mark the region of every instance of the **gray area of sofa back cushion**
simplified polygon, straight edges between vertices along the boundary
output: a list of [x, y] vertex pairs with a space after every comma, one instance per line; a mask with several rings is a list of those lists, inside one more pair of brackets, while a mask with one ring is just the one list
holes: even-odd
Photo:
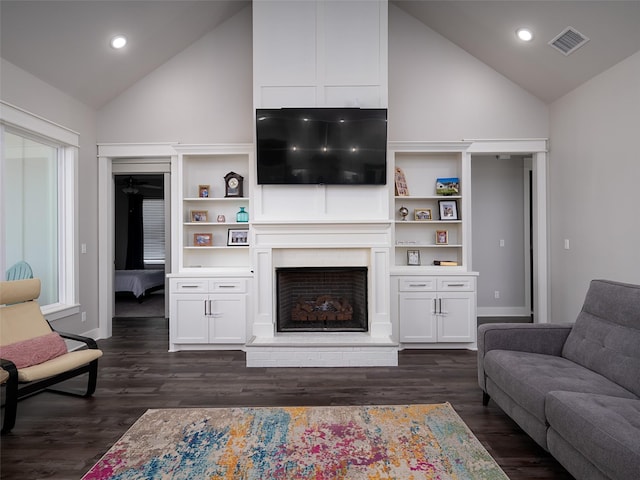
[[583, 307], [565, 344], [562, 353], [563, 357], [582, 365], [604, 376], [640, 396], [640, 286], [603, 280], [592, 280]]

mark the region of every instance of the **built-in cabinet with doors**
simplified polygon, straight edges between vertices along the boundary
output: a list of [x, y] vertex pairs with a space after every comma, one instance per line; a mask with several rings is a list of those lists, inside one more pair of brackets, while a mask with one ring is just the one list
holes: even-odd
[[469, 269], [470, 221], [470, 158], [466, 151], [470, 144], [466, 142], [390, 142], [390, 173], [391, 217], [393, 221], [393, 263], [390, 276], [393, 313], [397, 318], [397, 339], [403, 347], [422, 346], [427, 348], [443, 344], [448, 347], [470, 348], [476, 345], [476, 274]]
[[176, 145], [178, 156], [173, 178], [175, 195], [172, 207], [172, 232], [177, 264], [169, 278], [170, 312], [170, 350], [214, 348], [239, 348], [246, 343], [247, 318], [250, 302], [249, 293], [252, 274], [250, 267], [250, 178], [253, 165], [253, 145], [249, 144], [228, 145]]
[[[476, 306], [476, 273], [469, 271], [470, 214], [469, 159], [466, 150], [469, 144], [462, 142], [391, 142], [388, 159], [390, 220], [393, 226], [390, 277], [393, 322], [398, 330], [394, 335], [401, 347], [450, 347], [469, 348], [475, 346]], [[251, 177], [254, 166], [252, 145], [178, 145], [176, 169], [174, 173], [173, 240], [177, 265], [170, 277], [170, 350], [217, 348], [241, 348], [246, 344], [252, 275], [251, 266], [251, 222], [238, 216], [240, 211], [251, 217]], [[243, 181], [241, 194], [236, 190], [229, 195], [229, 187], [238, 188], [237, 182], [228, 183], [230, 175]]]

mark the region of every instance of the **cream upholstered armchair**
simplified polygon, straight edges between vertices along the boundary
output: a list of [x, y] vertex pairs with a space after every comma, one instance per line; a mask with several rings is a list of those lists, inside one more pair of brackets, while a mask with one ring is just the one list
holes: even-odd
[[[83, 396], [92, 396], [96, 387], [98, 358], [102, 356], [102, 351], [98, 349], [95, 341], [91, 338], [54, 331], [42, 314], [37, 299], [40, 294], [40, 279], [23, 280], [0, 282], [0, 365], [5, 372], [3, 383], [6, 390], [5, 410], [2, 434], [10, 431], [15, 424], [18, 400], [47, 388], [60, 382], [85, 373], [89, 373], [87, 388]], [[84, 343], [86, 347], [78, 350], [68, 351], [64, 338]]]

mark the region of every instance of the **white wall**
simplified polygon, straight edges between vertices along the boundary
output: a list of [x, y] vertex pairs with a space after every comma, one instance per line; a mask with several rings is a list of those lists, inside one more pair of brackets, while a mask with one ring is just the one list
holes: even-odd
[[81, 323], [79, 315], [57, 320], [55, 324], [56, 328], [74, 333], [85, 333], [98, 327], [97, 254], [98, 239], [97, 234], [97, 218], [98, 212], [96, 191], [97, 179], [95, 111], [87, 106], [1, 58], [0, 80], [2, 100], [68, 128], [79, 133], [80, 141], [78, 168], [79, 185], [78, 192], [78, 203], [79, 219], [78, 223], [79, 243], [87, 243], [87, 254], [76, 253], [79, 264], [79, 299], [82, 311], [87, 311], [87, 322]]
[[[389, 140], [459, 140], [465, 138], [527, 138], [548, 136], [548, 110], [545, 104], [394, 5], [389, 4]], [[253, 141], [252, 39], [251, 10], [249, 6], [130, 88], [98, 112], [98, 141], [102, 143], [115, 142], [140, 142], [225, 143]]]
[[[590, 279], [602, 278], [640, 284], [640, 150], [636, 144], [640, 130], [640, 51], [550, 105], [550, 184], [551, 318], [553, 322], [573, 321], [580, 310]], [[570, 250], [564, 250], [564, 239], [570, 240]]]
[[98, 143], [125, 143], [166, 142], [177, 141], [181, 143], [249, 143], [253, 141], [252, 62], [252, 41], [251, 8], [247, 7], [131, 87], [101, 109], [98, 114]]
[[521, 138], [548, 138], [548, 109], [544, 103], [397, 7], [389, 4], [389, 134], [392, 141], [432, 140], [437, 141], [469, 139]]

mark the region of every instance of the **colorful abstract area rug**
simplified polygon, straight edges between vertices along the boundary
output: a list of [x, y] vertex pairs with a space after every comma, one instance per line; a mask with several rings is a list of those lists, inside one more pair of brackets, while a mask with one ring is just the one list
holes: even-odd
[[449, 404], [429, 405], [316, 407], [173, 409], [149, 410], [132, 426], [85, 476], [82, 480], [130, 480], [155, 479], [192, 480], [196, 479], [219, 480], [239, 479], [248, 480], [337, 480], [425, 479], [442, 480], [503, 480], [508, 478]]

